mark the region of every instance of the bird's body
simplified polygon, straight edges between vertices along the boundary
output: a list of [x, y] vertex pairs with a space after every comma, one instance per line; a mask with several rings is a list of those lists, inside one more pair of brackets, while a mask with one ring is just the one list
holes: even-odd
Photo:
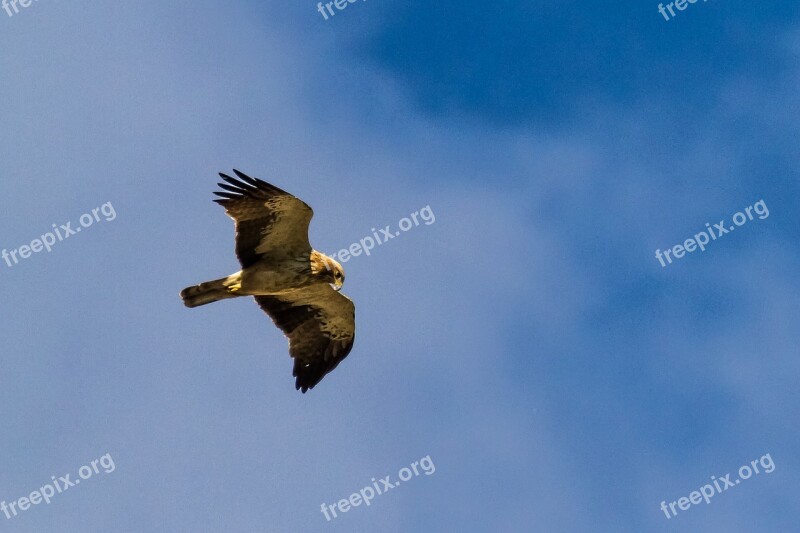
[[225, 182], [218, 185], [226, 192], [215, 192], [223, 198], [216, 200], [236, 222], [236, 252], [242, 266], [240, 271], [226, 277], [183, 289], [181, 296], [186, 307], [196, 307], [220, 300], [251, 295], [289, 339], [290, 354], [295, 360], [296, 388], [304, 392], [313, 387], [347, 356], [353, 345], [355, 330], [353, 302], [338, 292], [344, 281], [344, 272], [340, 264], [333, 259], [311, 248], [306, 234], [313, 212], [304, 202], [270, 184], [235, 171], [239, 180], [220, 173]]

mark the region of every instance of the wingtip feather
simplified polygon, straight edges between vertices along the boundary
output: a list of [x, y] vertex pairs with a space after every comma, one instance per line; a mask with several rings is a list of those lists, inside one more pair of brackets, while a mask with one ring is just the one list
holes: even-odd
[[251, 185], [256, 187], [260, 185], [260, 183], [264, 183], [263, 181], [256, 178], [253, 178], [245, 174], [237, 169], [233, 169], [233, 172], [242, 180]]

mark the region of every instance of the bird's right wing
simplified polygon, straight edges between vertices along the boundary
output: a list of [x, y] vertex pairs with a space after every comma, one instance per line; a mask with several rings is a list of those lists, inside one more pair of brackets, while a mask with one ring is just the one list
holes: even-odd
[[304, 393], [320, 382], [325, 375], [333, 370], [351, 352], [355, 335], [355, 307], [352, 301], [326, 284], [320, 283], [279, 296], [255, 296], [256, 302], [271, 318], [277, 327], [281, 329], [289, 340], [289, 352], [294, 361], [293, 375], [296, 379], [296, 388]]
[[213, 193], [222, 198], [214, 200], [225, 208], [226, 212], [236, 222], [236, 254], [243, 268], [251, 266], [259, 261], [262, 256], [272, 253], [297, 257], [307, 257], [312, 250], [308, 238], [308, 230], [313, 211], [307, 204], [290, 194], [257, 178], [252, 178], [234, 169], [239, 179], [220, 173], [220, 177], [226, 182], [217, 184], [224, 190]]

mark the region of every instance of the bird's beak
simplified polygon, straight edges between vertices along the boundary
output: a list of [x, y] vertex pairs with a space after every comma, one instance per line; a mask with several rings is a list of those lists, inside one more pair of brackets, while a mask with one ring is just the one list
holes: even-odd
[[333, 290], [337, 291], [337, 292], [341, 290], [342, 286], [342, 284], [337, 282], [338, 283], [331, 283], [330, 285]]

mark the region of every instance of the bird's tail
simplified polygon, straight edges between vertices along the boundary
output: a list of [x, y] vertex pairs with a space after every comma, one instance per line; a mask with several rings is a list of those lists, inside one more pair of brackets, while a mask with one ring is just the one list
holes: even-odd
[[201, 306], [220, 300], [236, 297], [238, 295], [229, 292], [226, 282], [230, 279], [227, 277], [211, 281], [204, 282], [198, 285], [185, 288], [180, 294], [183, 301], [184, 305], [190, 308]]

